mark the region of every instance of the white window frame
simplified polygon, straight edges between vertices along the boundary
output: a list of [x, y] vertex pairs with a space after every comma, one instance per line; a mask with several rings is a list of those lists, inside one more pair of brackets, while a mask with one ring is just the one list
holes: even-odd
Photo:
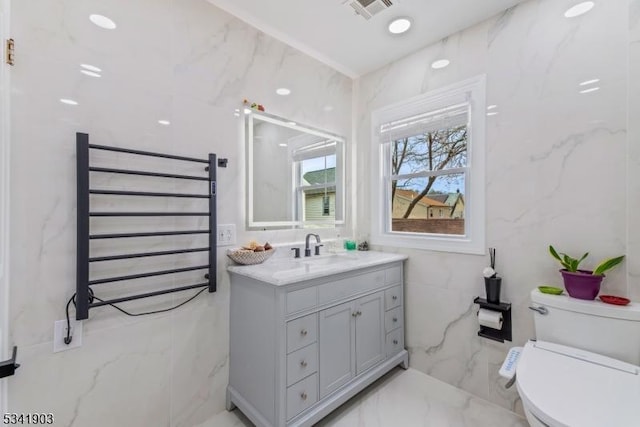
[[[371, 243], [377, 245], [401, 247], [450, 252], [485, 255], [485, 163], [486, 77], [481, 75], [372, 111], [372, 143], [371, 208], [372, 216]], [[387, 123], [442, 109], [460, 102], [461, 97], [465, 97], [469, 105], [469, 114], [467, 160], [468, 170], [465, 182], [465, 234], [461, 236], [453, 235], [404, 232], [391, 232], [391, 201], [390, 144], [380, 132], [380, 125]], [[450, 169], [442, 173], [454, 173], [457, 169]]]

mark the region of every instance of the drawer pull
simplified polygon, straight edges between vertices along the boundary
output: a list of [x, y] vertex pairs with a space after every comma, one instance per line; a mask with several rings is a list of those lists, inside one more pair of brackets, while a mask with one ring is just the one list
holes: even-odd
[[309, 332], [305, 329], [302, 329], [300, 333], [302, 336], [306, 336], [308, 333]]
[[300, 396], [302, 400], [306, 400], [308, 396], [307, 396], [306, 392], [302, 392], [300, 395]]
[[397, 322], [398, 321], [397, 317], [393, 317], [392, 321], [393, 319], [393, 322]]
[[394, 339], [393, 342], [394, 345], [397, 345], [398, 344], [398, 340], [396, 339]]
[[356, 317], [362, 315], [362, 313], [359, 309], [358, 311], [354, 311], [352, 314], [353, 317]]
[[398, 297], [395, 295], [393, 295], [392, 298], [392, 300], [395, 300], [393, 301], [397, 300]]
[[300, 366], [303, 368], [306, 368], [308, 364], [307, 363], [305, 360], [303, 360], [300, 362]]

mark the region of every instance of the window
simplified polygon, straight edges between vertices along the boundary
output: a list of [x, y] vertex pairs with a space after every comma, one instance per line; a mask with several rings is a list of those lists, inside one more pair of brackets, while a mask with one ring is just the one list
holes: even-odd
[[292, 146], [301, 148], [294, 149], [292, 154], [296, 180], [296, 191], [298, 203], [298, 210], [304, 226], [320, 227], [324, 225], [332, 227], [335, 225], [336, 177], [336, 164], [338, 160], [337, 149], [338, 141], [321, 139], [311, 143], [307, 140], [302, 145], [298, 145], [294, 142]]
[[484, 153], [485, 81], [481, 76], [374, 111], [372, 115], [373, 155], [373, 170], [372, 210], [373, 216], [372, 243], [377, 244], [479, 254], [484, 254]]
[[330, 214], [330, 197], [328, 196], [323, 196], [323, 216], [329, 216]]

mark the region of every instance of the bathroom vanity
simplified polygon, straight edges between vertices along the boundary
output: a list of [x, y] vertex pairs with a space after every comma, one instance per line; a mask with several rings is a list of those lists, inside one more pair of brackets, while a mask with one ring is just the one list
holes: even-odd
[[256, 426], [311, 426], [397, 365], [408, 367], [408, 354], [404, 347], [403, 263], [407, 256], [375, 252], [359, 252], [298, 259], [272, 259], [258, 266], [228, 266], [231, 278], [230, 317], [230, 369], [227, 393], [227, 409], [238, 407]]

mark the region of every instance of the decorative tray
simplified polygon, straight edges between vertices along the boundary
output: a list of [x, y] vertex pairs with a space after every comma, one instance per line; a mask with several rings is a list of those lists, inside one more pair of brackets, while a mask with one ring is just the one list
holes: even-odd
[[618, 305], [624, 306], [630, 304], [630, 300], [626, 298], [617, 296], [609, 295], [600, 295], [599, 297], [601, 301], [602, 301], [609, 304]]

